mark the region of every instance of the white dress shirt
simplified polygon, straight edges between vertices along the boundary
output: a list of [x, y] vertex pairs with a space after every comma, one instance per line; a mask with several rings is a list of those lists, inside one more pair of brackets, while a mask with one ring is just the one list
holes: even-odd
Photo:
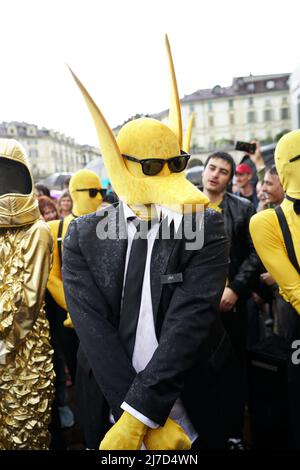
[[[158, 345], [155, 329], [152, 302], [150, 276], [150, 265], [152, 252], [154, 243], [159, 227], [159, 222], [151, 223], [151, 228], [147, 234], [148, 247], [142, 291], [141, 301], [134, 348], [132, 362], [134, 368], [138, 373], [145, 368], [151, 359]], [[189, 419], [180, 399], [177, 399], [171, 411], [169, 416], [181, 426], [189, 437], [192, 442], [198, 437], [198, 435]], [[136, 227], [133, 221], [127, 219], [131, 217], [136, 217], [136, 215], [127, 205], [123, 203], [124, 215], [127, 221], [128, 235], [128, 243], [126, 256], [122, 298], [123, 298], [126, 273], [133, 239], [136, 232]], [[176, 228], [178, 228], [182, 220], [182, 215], [160, 206], [155, 206], [158, 214], [158, 219], [168, 217], [169, 225], [173, 219]], [[160, 426], [133, 408], [124, 401], [120, 407], [129, 413], [151, 428], [156, 428]]]

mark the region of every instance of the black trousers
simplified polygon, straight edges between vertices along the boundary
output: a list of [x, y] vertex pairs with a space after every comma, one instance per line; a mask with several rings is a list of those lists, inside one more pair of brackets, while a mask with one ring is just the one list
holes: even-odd
[[109, 420], [109, 407], [99, 388], [99, 387], [91, 371], [86, 371], [81, 365], [79, 361], [77, 365], [76, 382], [76, 387], [75, 410], [76, 420], [79, 424], [84, 434], [85, 444], [87, 448], [97, 450], [102, 439], [110, 427]]
[[247, 301], [242, 299], [238, 301], [235, 309], [228, 312], [221, 313], [223, 323], [232, 344], [233, 352], [230, 361], [227, 362], [226, 368], [227, 382], [224, 388], [224, 402], [226, 418], [226, 423], [228, 423], [228, 431], [229, 437], [243, 438], [244, 416], [247, 393], [246, 354], [247, 328]]

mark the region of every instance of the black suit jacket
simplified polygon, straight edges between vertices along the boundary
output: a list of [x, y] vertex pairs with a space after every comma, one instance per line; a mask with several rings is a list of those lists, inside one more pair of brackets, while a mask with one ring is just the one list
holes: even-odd
[[[187, 238], [177, 239], [174, 231], [170, 239], [157, 239], [154, 244], [151, 261], [151, 288], [154, 320], [159, 345], [147, 367], [139, 373], [135, 372], [118, 335], [120, 308], [127, 245], [125, 221], [122, 217], [122, 205], [108, 207], [97, 213], [75, 219], [71, 224], [64, 241], [63, 260], [63, 278], [67, 305], [80, 340], [81, 350], [78, 357], [81, 368], [91, 369], [105, 400], [102, 396], [103, 416], [107, 417], [107, 407], [111, 408], [114, 416], [117, 420], [123, 412], [120, 406], [123, 400], [149, 418], [163, 426], [176, 399], [181, 397], [196, 428], [198, 419], [195, 409], [197, 393], [204, 385], [204, 378], [201, 371], [208, 366], [218, 368], [228, 352], [228, 340], [219, 317], [218, 307], [224, 287], [228, 263], [228, 244], [221, 215], [210, 209], [206, 210], [203, 218], [204, 244], [200, 250], [186, 250]], [[98, 236], [107, 223], [107, 240], [99, 240]], [[176, 282], [171, 282], [167, 274], [182, 274]], [[194, 218], [185, 224], [196, 224]], [[117, 232], [116, 238], [113, 229], [114, 225]]]

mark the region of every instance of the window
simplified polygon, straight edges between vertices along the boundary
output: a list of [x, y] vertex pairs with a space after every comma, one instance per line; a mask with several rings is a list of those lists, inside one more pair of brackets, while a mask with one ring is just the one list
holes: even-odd
[[17, 131], [15, 127], [11, 127], [9, 128], [8, 129], [8, 134], [11, 135], [17, 135]]
[[250, 97], [248, 102], [249, 106], [252, 106], [253, 104], [253, 97]]
[[234, 113], [230, 113], [229, 116], [229, 121], [230, 125], [234, 125], [235, 123], [235, 117]]
[[209, 127], [213, 127], [214, 125], [214, 119], [213, 115], [209, 115], [208, 118], [208, 123]]
[[268, 80], [266, 83], [266, 88], [269, 90], [273, 89], [274, 87], [275, 89], [275, 84], [274, 80]]
[[190, 105], [189, 109], [190, 113], [194, 112], [194, 105]]
[[272, 121], [272, 110], [268, 109], [264, 111], [264, 121]]
[[38, 153], [37, 149], [31, 148], [28, 153], [29, 153], [29, 158], [34, 159], [36, 159], [38, 157]]
[[35, 136], [36, 134], [36, 129], [33, 127], [28, 127], [27, 130], [27, 135], [30, 136]]
[[211, 111], [212, 111], [212, 103], [210, 100], [208, 103], [208, 110]]
[[289, 119], [289, 109], [287, 108], [281, 108], [281, 119], [284, 120]]
[[255, 84], [253, 83], [249, 83], [247, 86], [247, 90], [253, 92], [251, 91], [255, 91]]
[[234, 106], [234, 100], [233, 99], [229, 99], [228, 104], [229, 104], [229, 108], [233, 108]]
[[221, 95], [223, 92], [222, 87], [220, 85], [216, 85], [212, 90], [212, 94], [213, 93], [217, 95]]
[[254, 123], [256, 120], [255, 112], [253, 111], [249, 111], [247, 117], [248, 124], [249, 123]]

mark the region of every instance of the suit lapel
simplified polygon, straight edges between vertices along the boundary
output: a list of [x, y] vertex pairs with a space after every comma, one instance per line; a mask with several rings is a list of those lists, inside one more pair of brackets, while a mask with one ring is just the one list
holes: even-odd
[[102, 247], [100, 251], [99, 267], [97, 268], [98, 274], [97, 276], [100, 288], [104, 291], [108, 299], [108, 303], [112, 310], [116, 322], [118, 323], [119, 319], [121, 298], [123, 286], [126, 253], [127, 249], [127, 234], [126, 223], [124, 218], [123, 207], [120, 205], [115, 208], [111, 208], [108, 212], [106, 219], [103, 223], [107, 229], [107, 238], [100, 241]]

